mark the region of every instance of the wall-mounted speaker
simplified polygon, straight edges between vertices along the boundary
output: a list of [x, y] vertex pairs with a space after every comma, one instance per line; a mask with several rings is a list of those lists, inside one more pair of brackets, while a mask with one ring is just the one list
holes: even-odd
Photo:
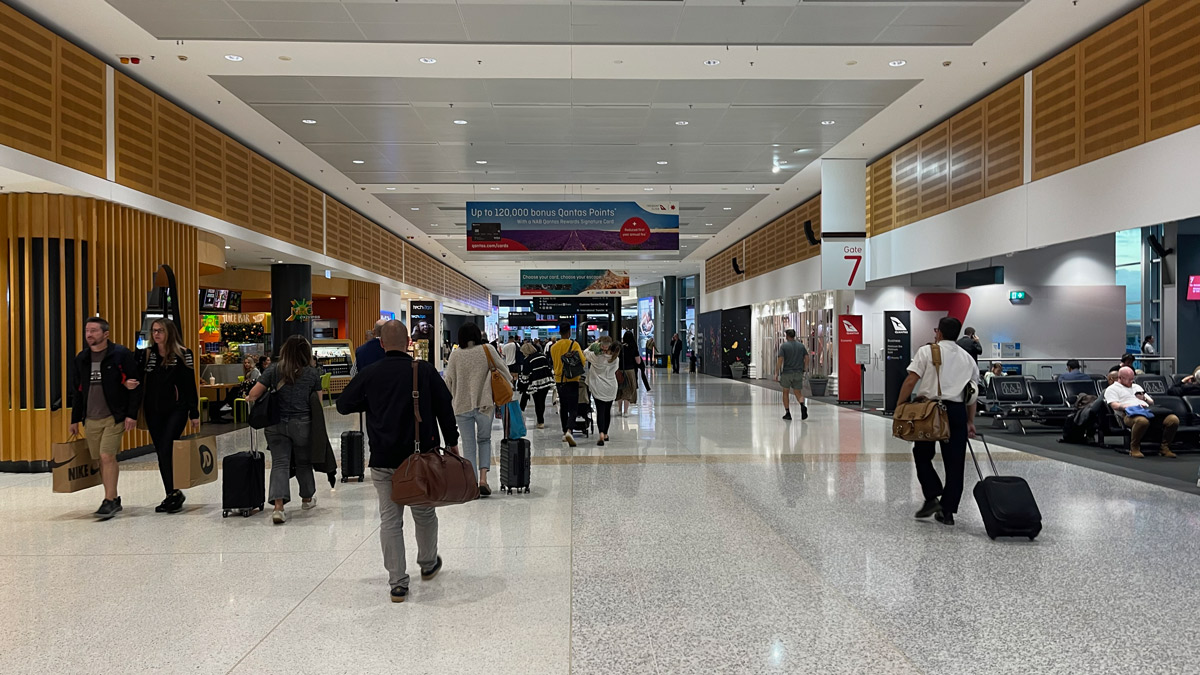
[[804, 223], [804, 233], [810, 245], [818, 245], [822, 242], [815, 235], [811, 220], [806, 220]]
[[1146, 237], [1146, 242], [1160, 259], [1164, 259], [1175, 252], [1175, 248], [1168, 249], [1159, 241], [1155, 235], [1150, 235]]
[[743, 270], [739, 268], [738, 262], [736, 257], [731, 259], [732, 266], [735, 274], [739, 275], [743, 275]]

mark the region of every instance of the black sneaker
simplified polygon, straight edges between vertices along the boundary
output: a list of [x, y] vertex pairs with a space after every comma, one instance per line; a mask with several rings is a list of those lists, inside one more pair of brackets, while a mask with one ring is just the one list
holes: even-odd
[[155, 509], [155, 513], [164, 513], [168, 512], [172, 502], [173, 493], [167, 495], [161, 503]]
[[791, 415], [790, 410], [785, 410], [785, 415], [781, 418], [784, 420], [792, 420], [792, 416]]
[[481, 498], [487, 497], [492, 494], [490, 487], [487, 483], [481, 483], [479, 486], [479, 493]]
[[167, 513], [180, 513], [183, 509], [183, 505], [186, 499], [182, 491], [177, 490], [172, 493], [171, 502], [168, 506]]
[[430, 570], [421, 570], [421, 577], [423, 581], [430, 581], [436, 577], [442, 567], [442, 559], [438, 556], [435, 564]]
[[801, 406], [801, 419], [805, 420], [809, 417], [807, 405], [803, 404]]
[[954, 525], [954, 521], [953, 514], [938, 511], [934, 516], [935, 520], [946, 525], [950, 526]]
[[107, 520], [113, 517], [122, 510], [120, 496], [112, 500], [104, 500], [99, 508], [94, 515], [100, 520]]
[[391, 601], [394, 603], [401, 603], [405, 601], [409, 590], [406, 587], [398, 586], [391, 589], [390, 594]]
[[936, 498], [926, 500], [920, 510], [916, 511], [915, 518], [927, 518], [941, 511], [940, 501]]

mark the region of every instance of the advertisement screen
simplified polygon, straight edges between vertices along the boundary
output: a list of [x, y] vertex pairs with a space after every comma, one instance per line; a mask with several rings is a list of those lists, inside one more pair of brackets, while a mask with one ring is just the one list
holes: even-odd
[[637, 337], [639, 350], [644, 354], [646, 341], [654, 336], [655, 328], [655, 297], [647, 297], [638, 299], [638, 330]]
[[1188, 300], [1200, 300], [1200, 276], [1193, 275], [1189, 277], [1187, 297]]
[[467, 202], [467, 251], [474, 252], [553, 251], [677, 251], [679, 247], [679, 208], [677, 202]]
[[522, 269], [520, 295], [533, 296], [548, 296], [552, 295], [571, 296], [625, 296], [629, 288], [629, 276], [626, 270], [536, 270]]

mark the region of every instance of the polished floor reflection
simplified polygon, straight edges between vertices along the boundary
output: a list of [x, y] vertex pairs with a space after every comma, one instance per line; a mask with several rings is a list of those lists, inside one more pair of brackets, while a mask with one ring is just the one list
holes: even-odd
[[[661, 371], [634, 415], [614, 419], [611, 443], [596, 448], [594, 436], [570, 451], [554, 431], [530, 429], [536, 455], [531, 495], [502, 496], [440, 511], [443, 572], [433, 583], [414, 580], [408, 603], [387, 603], [373, 487], [319, 484], [317, 510], [293, 513], [285, 526], [272, 526], [267, 516], [221, 519], [219, 483], [192, 490], [182, 515], [154, 514], [161, 492], [153, 461], [126, 462], [120, 484], [126, 511], [106, 524], [91, 520], [100, 494], [52, 495], [49, 476], [0, 474], [0, 672], [404, 673], [1198, 673], [1193, 625], [1200, 603], [1200, 497], [995, 446], [1000, 471], [1026, 476], [1039, 500], [1047, 526], [1036, 542], [988, 540], [969, 494], [953, 529], [911, 518], [920, 500], [907, 445], [890, 438], [887, 420], [814, 403], [809, 421], [782, 422], [778, 393], [740, 383]], [[222, 454], [247, 446], [248, 430], [220, 437]], [[349, 425], [331, 412], [332, 436]]]

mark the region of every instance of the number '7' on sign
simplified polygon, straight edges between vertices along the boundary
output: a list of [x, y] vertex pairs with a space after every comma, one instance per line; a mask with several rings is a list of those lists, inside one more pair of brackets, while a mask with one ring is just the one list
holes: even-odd
[[848, 286], [852, 286], [862, 261], [863, 257], [860, 253], [860, 255], [845, 255], [844, 259], [848, 261], [850, 260], [854, 260], [854, 265], [851, 271], [849, 279], [847, 283]]

